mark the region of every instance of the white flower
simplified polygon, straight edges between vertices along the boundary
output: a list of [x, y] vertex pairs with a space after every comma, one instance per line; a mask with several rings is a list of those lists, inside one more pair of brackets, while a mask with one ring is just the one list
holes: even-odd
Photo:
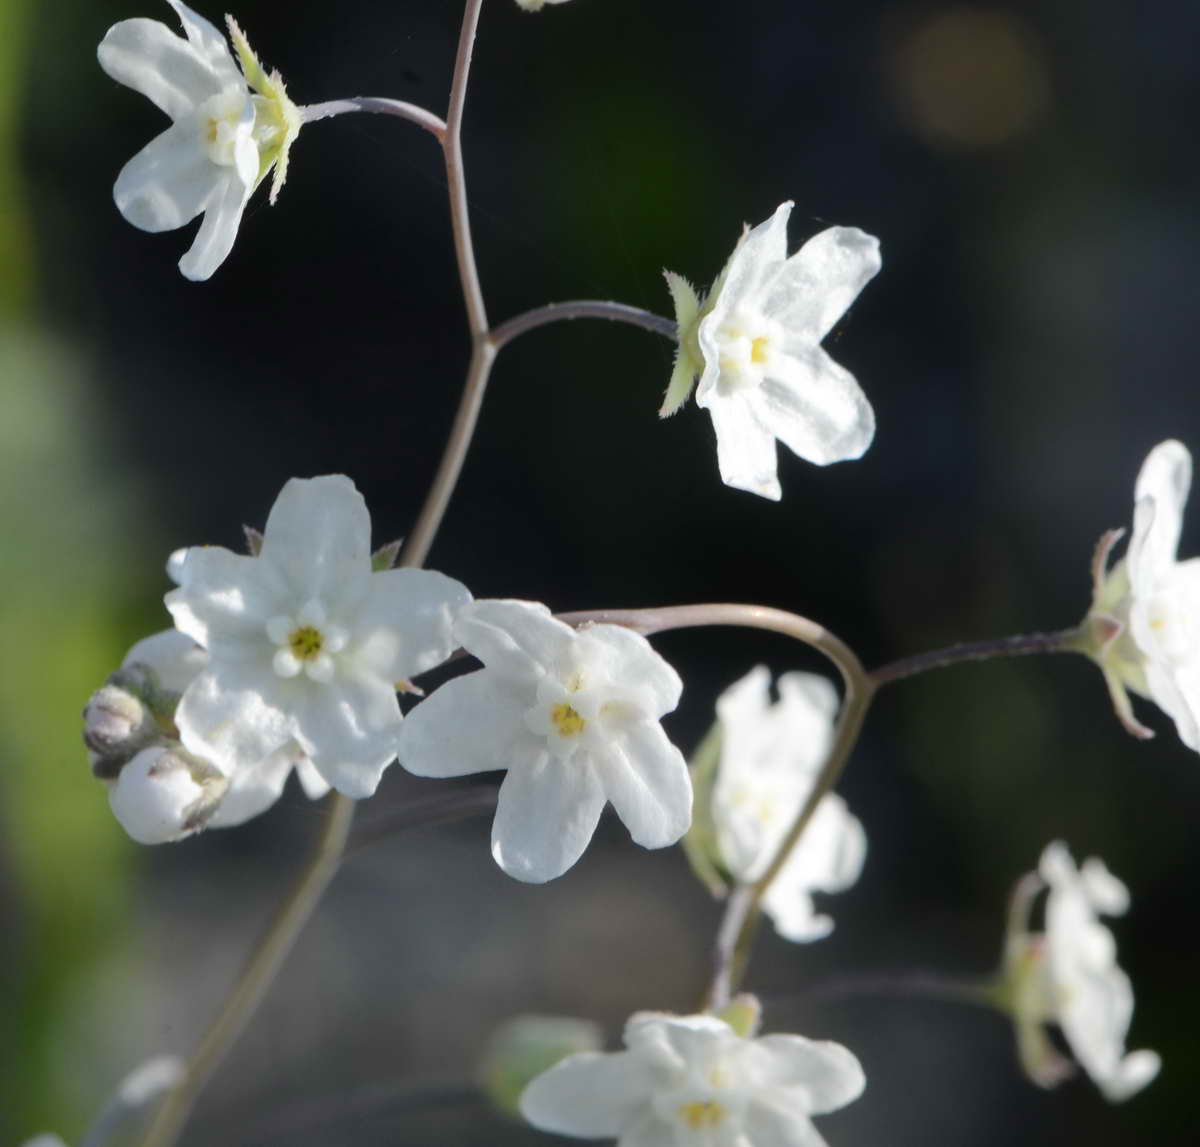
[[557, 4], [566, 2], [566, 0], [516, 0], [519, 7], [526, 11], [536, 12], [541, 10], [547, 3], [552, 4]]
[[116, 780], [109, 788], [109, 802], [114, 815], [134, 841], [143, 844], [156, 844], [177, 841], [204, 827], [210, 813], [220, 801], [228, 785], [228, 780], [219, 770], [177, 746], [158, 744], [137, 753], [121, 770]]
[[1125, 688], [1155, 701], [1175, 722], [1181, 740], [1191, 749], [1200, 751], [1200, 559], [1175, 560], [1191, 478], [1191, 457], [1185, 446], [1171, 439], [1156, 446], [1145, 459], [1136, 484], [1133, 529], [1126, 556], [1110, 570], [1104, 570], [1108, 552], [1119, 534], [1107, 535], [1097, 556], [1096, 593], [1089, 619], [1097, 639], [1091, 652], [1105, 674], [1121, 720], [1138, 736], [1152, 735], [1134, 719]]
[[854, 228], [832, 227], [813, 237], [791, 257], [787, 257], [787, 222], [793, 203], [785, 201], [769, 220], [745, 233], [704, 303], [681, 277], [667, 273], [677, 312], [679, 345], [675, 369], [660, 415], [670, 414], [685, 401], [695, 375], [700, 374], [696, 403], [710, 411], [717, 439], [719, 469], [724, 483], [776, 500], [781, 496], [776, 464], [776, 437], [802, 458], [820, 465], [860, 457], [871, 443], [875, 427], [873, 411], [852, 375], [834, 362], [818, 345], [881, 266], [877, 239]]
[[178, 266], [189, 280], [207, 280], [230, 253], [247, 200], [273, 165], [277, 169], [272, 202], [285, 176], [288, 152], [302, 122], [277, 73], [267, 77], [232, 19], [229, 26], [243, 67], [240, 71], [224, 37], [213, 25], [177, 0], [167, 0], [181, 19], [186, 40], [160, 22], [143, 18], [129, 19], [111, 27], [98, 48], [99, 63], [112, 78], [142, 93], [172, 119], [173, 123], [124, 166], [113, 189], [116, 205], [128, 222], [145, 231], [158, 232], [180, 228], [202, 213], [205, 217], [194, 242]]
[[[1039, 880], [1028, 887], [1024, 906], [1017, 909], [1008, 943], [1007, 961], [1022, 1060], [1034, 1081], [1049, 1087], [1066, 1074], [1042, 1029], [1045, 1023], [1059, 1024], [1076, 1059], [1111, 1102], [1126, 1099], [1151, 1082], [1161, 1068], [1158, 1054], [1147, 1050], [1125, 1053], [1125, 1042], [1133, 1011], [1133, 993], [1128, 977], [1116, 964], [1115, 941], [1109, 929], [1099, 922], [1099, 915], [1121, 915], [1128, 909], [1129, 896], [1124, 884], [1110, 874], [1100, 859], [1090, 858], [1078, 869], [1064, 844], [1055, 841], [1045, 848], [1039, 864]], [[1044, 934], [1030, 935], [1027, 931], [1028, 902], [1039, 886], [1048, 886]]]
[[738, 1036], [725, 1022], [709, 1015], [679, 1016], [639, 1012], [625, 1027], [625, 1052], [573, 1054], [531, 1082], [521, 1097], [521, 1110], [526, 1119], [541, 1130], [583, 1138], [615, 1138], [619, 1147], [818, 1147], [825, 1143], [809, 1118], [844, 1107], [860, 1095], [866, 1083], [860, 1064], [850, 1051], [836, 1043], [811, 1041], [796, 1035], [775, 1034], [755, 1039]]
[[497, 769], [509, 770], [501, 786], [491, 841], [496, 863], [516, 878], [537, 883], [559, 876], [574, 864], [589, 842], [606, 801], [611, 801], [636, 843], [653, 849], [677, 842], [690, 824], [692, 791], [686, 765], [659, 725], [659, 718], [676, 707], [683, 687], [678, 676], [641, 635], [615, 625], [594, 625], [578, 631], [552, 617], [546, 606], [520, 601], [480, 601], [463, 611], [455, 627], [455, 639], [487, 667], [444, 684], [412, 712], [401, 732], [399, 754], [402, 765], [416, 775], [446, 777]]
[[294, 753], [294, 745], [310, 759], [317, 773], [338, 791], [355, 798], [370, 796], [395, 752], [401, 720], [395, 684], [439, 664], [454, 650], [451, 627], [455, 613], [471, 599], [463, 585], [434, 571], [403, 569], [372, 572], [369, 517], [363, 498], [346, 476], [328, 476], [288, 482], [271, 509], [259, 557], [240, 556], [220, 547], [192, 547], [182, 563], [181, 585], [165, 598], [178, 629], [206, 648], [210, 663], [184, 691], [175, 717], [184, 746], [195, 754], [216, 763], [228, 776], [260, 766], [279, 751]]
[[[281, 797], [288, 777], [294, 768], [303, 789], [310, 799], [319, 799], [327, 794], [330, 787], [295, 741], [280, 747], [256, 765], [238, 768], [232, 775], [217, 805], [200, 827], [211, 828], [236, 826], [266, 811]], [[189, 637], [177, 630], [166, 630], [135, 643], [124, 660], [123, 669], [139, 665], [151, 670], [156, 688], [180, 696], [208, 665], [210, 655]], [[168, 564], [168, 573], [182, 574], [184, 551], [178, 551]], [[174, 836], [166, 835], [161, 840], [180, 839], [182, 828]], [[158, 843], [144, 839], [130, 832], [141, 843]]]
[[[752, 882], [764, 873], [810, 794], [832, 743], [838, 696], [827, 678], [807, 673], [788, 673], [778, 678], [779, 702], [769, 704], [770, 673], [760, 665], [724, 692], [716, 703], [721, 729], [720, 761], [711, 806], [721, 860], [730, 873], [740, 882]], [[817, 940], [831, 933], [833, 920], [814, 911], [811, 892], [839, 892], [851, 886], [861, 873], [867, 842], [862, 825], [848, 810], [842, 798], [831, 792], [821, 800], [811, 821], [762, 899], [780, 934], [793, 941]]]

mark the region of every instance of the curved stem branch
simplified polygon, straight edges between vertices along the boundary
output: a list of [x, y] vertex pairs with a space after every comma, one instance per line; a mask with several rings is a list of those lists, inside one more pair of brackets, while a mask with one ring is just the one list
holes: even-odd
[[919, 654], [889, 663], [873, 670], [869, 675], [876, 687], [904, 678], [936, 669], [974, 661], [982, 661], [997, 658], [1047, 653], [1080, 652], [1080, 631], [1077, 627], [1049, 633], [1035, 633], [977, 642], [956, 644], [947, 648]]
[[926, 970], [893, 973], [850, 974], [832, 977], [796, 994], [768, 1000], [773, 1007], [792, 1002], [826, 1002], [859, 997], [916, 998], [991, 1007], [995, 1007], [996, 991], [994, 981], [949, 977]]
[[548, 304], [513, 317], [493, 329], [488, 337], [495, 348], [499, 349], [522, 334], [555, 322], [583, 318], [593, 318], [626, 323], [656, 333], [673, 341], [677, 338], [677, 325], [675, 321], [627, 304], [601, 300], [574, 300], [565, 302]]
[[422, 828], [455, 822], [495, 811], [498, 790], [495, 786], [487, 785], [454, 790], [390, 810], [360, 823], [345, 853], [347, 859], [375, 843], [411, 828]]
[[447, 128], [444, 120], [420, 106], [397, 100], [378, 97], [352, 97], [301, 107], [300, 112], [304, 123], [310, 123], [344, 114], [360, 112], [390, 115], [411, 122], [433, 134], [441, 143], [444, 139]]
[[168, 1147], [175, 1142], [197, 1097], [247, 1025], [338, 868], [353, 820], [355, 801], [336, 793], [315, 853], [246, 966], [235, 987], [188, 1062], [182, 1081], [170, 1092], [142, 1141], [142, 1147]]

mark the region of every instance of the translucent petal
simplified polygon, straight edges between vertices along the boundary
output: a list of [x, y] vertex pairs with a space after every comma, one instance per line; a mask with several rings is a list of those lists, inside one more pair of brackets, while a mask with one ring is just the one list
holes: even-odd
[[860, 457], [870, 445], [875, 431], [874, 412], [853, 376], [818, 347], [807, 349], [794, 342], [788, 345], [778, 374], [764, 378], [759, 388], [748, 396], [755, 405], [762, 423], [798, 456], [820, 466]]
[[280, 797], [293, 766], [294, 750], [289, 746], [285, 746], [256, 766], [236, 771], [220, 804], [208, 822], [207, 827], [231, 827], [239, 825], [268, 810]]
[[292, 738], [292, 726], [285, 710], [291, 698], [287, 689], [289, 683], [274, 677], [268, 664], [223, 664], [218, 672], [211, 668], [200, 675], [183, 694], [175, 717], [184, 747], [231, 775], [240, 769], [253, 769]]
[[114, 201], [126, 220], [143, 231], [156, 233], [182, 227], [203, 211], [226, 177], [225, 171], [211, 162], [199, 141], [199, 130], [193, 117], [187, 115], [151, 141], [121, 169], [114, 186]]
[[756, 1147], [827, 1147], [826, 1140], [821, 1136], [805, 1113], [796, 1109], [800, 1105], [788, 1102], [787, 1097], [773, 1094], [756, 1095], [748, 1105], [743, 1118], [744, 1141]]
[[[101, 66], [110, 77], [147, 97], [173, 120], [178, 120], [192, 112], [200, 103], [221, 91], [230, 82], [221, 70], [215, 69], [208, 57], [161, 22], [143, 18], [136, 18], [120, 22], [109, 29], [98, 48], [98, 58]], [[241, 78], [235, 75], [232, 80], [239, 83]]]
[[640, 707], [648, 716], [657, 717], [676, 709], [684, 686], [678, 674], [653, 647], [645, 637], [623, 626], [599, 624], [581, 629], [576, 636], [574, 652], [581, 664], [602, 664], [612, 684], [620, 686], [626, 697], [635, 695], [644, 700]]
[[1167, 440], [1155, 447], [1143, 463], [1135, 488], [1135, 520], [1129, 547], [1130, 574], [1135, 594], [1150, 592], [1154, 581], [1174, 563], [1182, 525], [1182, 519], [1191, 481], [1191, 459], [1188, 450], [1179, 441]]
[[855, 228], [832, 227], [814, 236], [789, 258], [769, 284], [762, 308], [765, 313], [784, 325], [792, 334], [801, 336], [814, 344], [819, 343], [881, 267], [878, 239]]
[[647, 848], [659, 848], [675, 844], [691, 826], [692, 784], [685, 760], [657, 723], [641, 722], [628, 729], [621, 745], [611, 744], [602, 752], [593, 751], [593, 756], [604, 791], [635, 842]]
[[232, 82], [241, 82], [242, 76], [235, 63], [223, 33], [210, 22], [186, 6], [179, 0], [168, 0], [180, 19], [189, 43], [220, 79], [224, 86]]
[[127, 653], [121, 665], [143, 664], [153, 671], [159, 688], [175, 693], [182, 693], [208, 664], [208, 654], [187, 635], [173, 629], [159, 632], [136, 643]]
[[400, 763], [408, 771], [420, 776], [447, 777], [507, 768], [513, 763], [518, 741], [524, 734], [523, 716], [533, 697], [523, 698], [503, 675], [485, 669], [447, 682], [418, 704], [405, 720], [400, 730], [398, 752]]
[[617, 1138], [637, 1120], [649, 1103], [651, 1091], [651, 1075], [632, 1052], [611, 1053], [584, 1052], [569, 1056], [533, 1080], [520, 1097], [520, 1112], [532, 1125], [543, 1131], [586, 1138]]
[[547, 668], [563, 661], [575, 640], [575, 630], [552, 616], [544, 604], [515, 600], [480, 600], [464, 609], [455, 628], [455, 635], [462, 645], [489, 667], [508, 675], [531, 679], [540, 677]]
[[778, 501], [781, 497], [781, 489], [777, 476], [777, 461], [773, 430], [767, 427], [744, 393], [725, 397], [714, 391], [706, 401], [697, 395], [698, 404], [709, 409], [717, 441], [719, 471], [724, 484]]
[[206, 207], [203, 222], [191, 247], [179, 262], [180, 271], [188, 279], [194, 281], [206, 281], [225, 260], [233, 246], [244, 209], [252, 190], [252, 185], [244, 185], [237, 176], [233, 168], [225, 168], [223, 181], [219, 183]]
[[780, 205], [769, 219], [746, 232], [735, 249], [723, 273], [713, 311], [702, 321], [700, 330], [701, 344], [706, 360], [710, 359], [709, 349], [705, 344], [705, 333], [719, 327], [726, 311], [744, 297], [754, 295], [780, 271], [786, 259], [787, 247], [787, 224], [794, 203], [787, 201]]
[[536, 759], [514, 762], [501, 786], [492, 834], [492, 852], [497, 863], [511, 876], [528, 882], [541, 883], [561, 875], [575, 863], [592, 837], [605, 801], [603, 790], [590, 767], [580, 767], [577, 759], [568, 767], [543, 751]]
[[775, 1090], [777, 1100], [784, 1092], [798, 1114], [821, 1114], [836, 1110], [859, 1098], [865, 1087], [865, 1076], [857, 1058], [842, 1045], [827, 1041], [813, 1041], [797, 1035], [774, 1034], [757, 1038], [747, 1049], [748, 1063], [752, 1064], [756, 1081]]

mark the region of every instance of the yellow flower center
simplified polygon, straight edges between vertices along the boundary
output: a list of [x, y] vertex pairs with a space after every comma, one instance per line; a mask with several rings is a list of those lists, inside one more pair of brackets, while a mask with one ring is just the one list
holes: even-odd
[[324, 642], [321, 632], [313, 626], [303, 626], [293, 631], [288, 638], [288, 645], [296, 658], [302, 661], [313, 660], [321, 653]]
[[750, 362], [757, 364], [764, 364], [767, 360], [767, 355], [768, 339], [763, 335], [752, 340], [751, 345], [751, 349]]
[[585, 727], [586, 723], [577, 711], [568, 704], [560, 703], [551, 709], [551, 719], [561, 736], [566, 737], [579, 735]]
[[714, 1101], [697, 1101], [682, 1105], [679, 1109], [679, 1114], [688, 1128], [694, 1131], [718, 1126], [723, 1120], [725, 1116], [725, 1109], [718, 1103]]

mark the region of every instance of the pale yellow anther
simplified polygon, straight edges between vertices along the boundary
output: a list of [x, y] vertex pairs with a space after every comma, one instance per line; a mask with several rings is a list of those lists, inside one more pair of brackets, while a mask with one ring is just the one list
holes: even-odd
[[551, 711], [551, 719], [560, 735], [566, 737], [579, 735], [585, 727], [586, 723], [579, 713], [569, 705], [562, 703], [553, 707]]
[[716, 1127], [722, 1122], [725, 1116], [725, 1109], [718, 1103], [714, 1101], [697, 1101], [682, 1105], [679, 1110], [679, 1114], [690, 1130], [698, 1130]]
[[759, 365], [766, 363], [768, 351], [768, 339], [763, 335], [752, 340], [750, 358], [751, 362]]
[[288, 645], [297, 659], [302, 661], [313, 660], [321, 653], [324, 642], [321, 632], [312, 626], [304, 626], [293, 631], [288, 638]]

